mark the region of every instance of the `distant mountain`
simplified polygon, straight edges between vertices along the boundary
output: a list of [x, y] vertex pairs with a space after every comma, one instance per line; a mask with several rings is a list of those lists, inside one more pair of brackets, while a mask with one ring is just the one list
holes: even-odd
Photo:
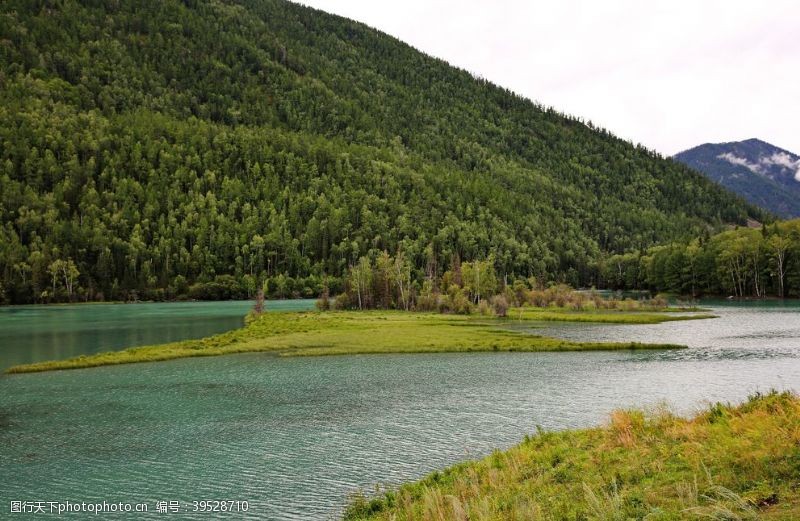
[[675, 155], [675, 159], [703, 173], [711, 179], [740, 195], [750, 202], [782, 217], [800, 217], [800, 156], [757, 139], [749, 139], [744, 141], [715, 144], [705, 144]]

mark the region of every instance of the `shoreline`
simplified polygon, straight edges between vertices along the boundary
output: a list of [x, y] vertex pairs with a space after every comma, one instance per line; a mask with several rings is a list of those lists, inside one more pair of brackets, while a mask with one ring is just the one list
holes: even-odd
[[342, 515], [346, 521], [433, 519], [637, 519], [649, 518], [660, 519], [797, 519], [800, 514], [800, 490], [796, 487], [797, 427], [800, 423], [800, 398], [794, 393], [772, 391], [765, 394], [757, 393], [738, 405], [715, 403], [689, 418], [674, 415], [667, 407], [614, 411], [606, 423], [595, 427], [548, 432], [540, 430], [507, 450], [497, 450], [483, 458], [460, 462], [414, 481], [377, 491], [371, 497], [357, 491]]
[[86, 355], [63, 360], [46, 361], [13, 366], [5, 370], [6, 375], [160, 361], [183, 358], [251, 352], [272, 352], [280, 356], [324, 356], [362, 354], [500, 351], [519, 352], [663, 349], [682, 349], [687, 347], [674, 344], [647, 344], [635, 342], [576, 342], [503, 329], [509, 323], [526, 323], [534, 325], [543, 321], [586, 322], [623, 324], [654, 324], [666, 321], [707, 319], [715, 316], [707, 314], [678, 315], [645, 311], [576, 311], [560, 309], [523, 308], [511, 310], [506, 318], [397, 311], [293, 311], [265, 313], [247, 321], [244, 327], [209, 337]]
[[[31, 307], [55, 307], [78, 306], [154, 304], [160, 303], [167, 304], [192, 303], [235, 302], [254, 302], [254, 298], [245, 298], [243, 299], [207, 300], [193, 299], [145, 300], [126, 301], [118, 300], [99, 301], [95, 300], [70, 302], [0, 304], [0, 310]], [[680, 312], [711, 311], [702, 306], [703, 301], [713, 301], [717, 304], [725, 305], [725, 303], [795, 303], [800, 302], [800, 297], [783, 297], [767, 296], [758, 298], [754, 297], [736, 297], [720, 295], [706, 295], [701, 297], [676, 296], [677, 300], [695, 303], [699, 305], [679, 306], [661, 309], [657, 312]], [[317, 301], [316, 297], [293, 297], [289, 298], [274, 298], [264, 299], [267, 305], [271, 302], [302, 301]], [[613, 292], [618, 290], [598, 290], [605, 292]], [[580, 293], [586, 290], [575, 290]], [[636, 291], [646, 291], [644, 290], [632, 290]]]
[[[75, 306], [114, 305], [160, 304], [201, 303], [254, 302], [252, 298], [250, 299], [205, 300], [190, 299], [182, 300], [147, 300], [125, 301], [91, 301], [69, 302], [43, 303], [11, 304], [4, 304], [0, 305], [0, 310], [5, 309], [13, 309], [29, 307], [52, 307]], [[268, 308], [269, 302], [304, 301], [316, 301], [316, 298], [288, 298], [284, 299], [272, 299], [264, 300]]]

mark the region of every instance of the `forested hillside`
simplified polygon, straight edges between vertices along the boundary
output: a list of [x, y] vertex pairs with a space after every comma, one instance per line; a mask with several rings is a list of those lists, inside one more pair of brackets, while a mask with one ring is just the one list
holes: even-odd
[[200, 0], [5, 0], [0, 17], [0, 301], [15, 303], [59, 300], [244, 296], [266, 281], [270, 295], [318, 295], [325, 277], [335, 289], [339, 278], [362, 257], [401, 250], [412, 267], [415, 280], [444, 273], [454, 262], [492, 258], [499, 277], [532, 276], [575, 284], [600, 284], [601, 264], [606, 255], [647, 248], [659, 242], [697, 235], [726, 223], [742, 223], [749, 216], [764, 220], [760, 212], [690, 169], [474, 77], [361, 24], [279, 0], [208, 1]]

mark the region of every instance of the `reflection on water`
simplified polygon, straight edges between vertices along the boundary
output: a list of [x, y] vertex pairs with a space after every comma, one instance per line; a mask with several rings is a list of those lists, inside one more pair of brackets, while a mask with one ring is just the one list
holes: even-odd
[[[339, 513], [349, 493], [360, 487], [371, 491], [376, 483], [398, 483], [458, 461], [512, 445], [539, 425], [550, 430], [598, 424], [613, 408], [670, 403], [681, 413], [690, 413], [707, 400], [739, 401], [755, 390], [800, 387], [800, 338], [785, 333], [797, 329], [799, 310], [738, 308], [714, 308], [721, 318], [712, 321], [667, 323], [657, 326], [550, 325], [547, 333], [584, 339], [632, 339], [686, 343], [694, 347], [682, 352], [497, 353], [356, 356], [286, 359], [267, 354], [250, 354], [7, 377], [0, 377], [0, 509], [7, 509], [11, 500], [73, 500], [148, 501], [153, 509], [156, 500], [241, 499], [250, 501], [252, 519], [327, 519]], [[774, 330], [781, 332], [774, 338], [753, 338], [753, 334]], [[187, 513], [182, 519], [209, 519]]]
[[[136, 346], [156, 344], [212, 335], [242, 326], [244, 316], [254, 304], [250, 301], [226, 301], [218, 302], [143, 303], [131, 304], [83, 304], [73, 305], [0, 307], [0, 370], [15, 365], [55, 359], [63, 359], [81, 355]], [[267, 301], [267, 310], [309, 309], [314, 306], [312, 300]]]

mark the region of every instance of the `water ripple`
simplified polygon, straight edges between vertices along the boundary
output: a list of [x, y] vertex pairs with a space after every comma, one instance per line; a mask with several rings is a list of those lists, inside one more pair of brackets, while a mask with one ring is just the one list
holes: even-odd
[[[700, 322], [678, 322], [649, 326], [546, 325], [536, 332], [577, 339], [670, 341], [691, 345], [688, 350], [566, 353], [494, 353], [364, 356], [305, 359], [285, 359], [255, 354], [0, 378], [0, 504], [15, 500], [95, 500], [148, 502], [153, 509], [158, 500], [248, 500], [251, 510], [236, 519], [335, 519], [354, 490], [396, 485], [452, 463], [512, 445], [539, 426], [549, 430], [598, 424], [613, 408], [670, 403], [680, 412], [692, 412], [705, 400], [735, 401], [758, 389], [797, 387], [800, 382], [800, 341], [786, 325], [787, 314], [721, 309], [720, 319]], [[225, 516], [187, 513], [182, 519], [233, 519]], [[773, 329], [780, 333], [764, 338]]]

